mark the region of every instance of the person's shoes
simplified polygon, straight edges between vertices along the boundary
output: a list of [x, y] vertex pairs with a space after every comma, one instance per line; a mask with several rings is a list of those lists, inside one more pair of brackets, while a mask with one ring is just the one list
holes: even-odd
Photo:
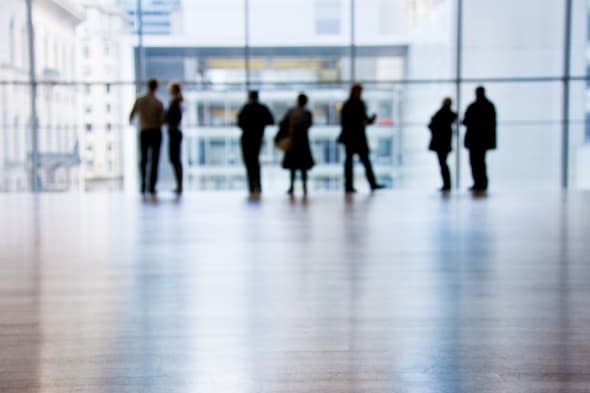
[[451, 191], [451, 187], [449, 186], [444, 186], [440, 188], [439, 191], [444, 192], [449, 192]]
[[375, 184], [371, 186], [371, 190], [373, 191], [386, 188], [386, 186], [381, 184]]
[[345, 193], [355, 193], [358, 191], [354, 188], [346, 188], [345, 191]]
[[182, 188], [177, 188], [172, 191], [177, 195], [181, 195], [183, 191], [182, 192]]
[[469, 188], [469, 191], [474, 192], [485, 192], [487, 191], [487, 187], [483, 187], [474, 185]]
[[294, 191], [293, 187], [291, 187], [287, 190], [287, 194], [289, 195], [293, 195]]

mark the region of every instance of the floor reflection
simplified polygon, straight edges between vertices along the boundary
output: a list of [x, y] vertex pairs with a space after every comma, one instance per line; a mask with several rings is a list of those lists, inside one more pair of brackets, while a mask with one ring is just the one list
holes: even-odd
[[0, 392], [286, 392], [520, 392], [524, 391], [585, 392], [590, 368], [590, 286], [590, 266], [587, 262], [590, 204], [585, 197], [502, 195], [474, 200], [469, 193], [449, 195], [386, 192], [369, 195], [312, 194], [308, 200], [269, 195], [254, 204], [235, 194], [185, 195], [178, 201], [164, 197], [157, 204], [117, 195], [42, 195], [38, 198], [1, 196], [0, 212], [6, 224], [0, 227]]

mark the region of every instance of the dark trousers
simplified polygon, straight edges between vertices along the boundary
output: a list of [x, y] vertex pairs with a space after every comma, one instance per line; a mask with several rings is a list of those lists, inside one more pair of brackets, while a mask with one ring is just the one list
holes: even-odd
[[261, 192], [260, 167], [259, 155], [261, 149], [262, 141], [258, 139], [251, 139], [242, 137], [241, 142], [243, 160], [246, 167], [249, 189], [250, 193]]
[[162, 138], [161, 129], [145, 129], [140, 131], [140, 141], [141, 157], [140, 161], [141, 183], [141, 191], [146, 192], [146, 181], [148, 157], [148, 153], [151, 153], [150, 168], [149, 192], [154, 193], [156, 192], [156, 186], [158, 174], [158, 169], [160, 150]]
[[350, 146], [346, 146], [346, 155], [344, 167], [345, 169], [345, 186], [346, 190], [351, 190], [354, 188], [353, 171], [353, 157], [355, 153], [359, 155], [359, 159], [360, 159], [365, 168], [365, 172], [367, 180], [372, 188], [376, 186], [376, 182], [374, 174], [371, 163], [369, 159], [369, 154], [368, 150], [356, 152]]
[[169, 129], [169, 158], [170, 162], [173, 167], [175, 177], [176, 181], [176, 191], [181, 192], [183, 188], [183, 171], [181, 159], [181, 150], [182, 134], [180, 130], [174, 129]]
[[443, 189], [451, 189], [451, 181], [450, 172], [449, 168], [447, 164], [447, 160], [449, 153], [448, 151], [437, 151], [437, 156], [440, 168], [442, 178], [443, 182]]
[[474, 183], [473, 188], [477, 190], [486, 190], [488, 186], [488, 181], [486, 164], [485, 160], [486, 154], [486, 150], [482, 149], [469, 149], [469, 156], [473, 179]]

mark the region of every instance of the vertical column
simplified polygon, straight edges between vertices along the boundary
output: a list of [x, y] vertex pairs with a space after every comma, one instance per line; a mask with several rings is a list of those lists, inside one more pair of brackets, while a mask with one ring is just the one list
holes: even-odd
[[142, 0], [137, 0], [136, 7], [137, 5], [136, 13], [137, 23], [138, 45], [137, 69], [136, 80], [136, 88], [138, 94], [143, 86], [141, 86], [145, 76], [145, 54], [143, 42], [143, 21]]
[[31, 151], [31, 192], [40, 192], [39, 175], [39, 166], [38, 127], [37, 102], [37, 85], [36, 74], [35, 41], [32, 17], [32, 0], [26, 0], [27, 23], [28, 33], [29, 59], [30, 105], [30, 118], [32, 142]]
[[250, 21], [249, 8], [249, 0], [244, 0], [244, 24], [245, 28], [244, 35], [245, 39], [244, 48], [245, 73], [245, 83], [246, 91], [249, 91], [250, 87], [250, 44], [249, 27]]
[[355, 33], [356, 35], [355, 26], [355, 0], [350, 0], [350, 80], [351, 84], [355, 82], [356, 76], [356, 69], [355, 65], [356, 59], [356, 52]]
[[[141, 175], [137, 164], [140, 153], [139, 138], [139, 121], [137, 121], [138, 126], [131, 131], [132, 135], [127, 136], [125, 146], [130, 147], [126, 150], [135, 152], [131, 156], [135, 159], [127, 160], [126, 168], [130, 168], [125, 171], [127, 179], [125, 181], [126, 192], [132, 192], [134, 193], [138, 191], [138, 184], [144, 180], [140, 179]], [[136, 0], [136, 31], [138, 39], [137, 46], [137, 51], [134, 51], [136, 57], [135, 60], [136, 67], [135, 72], [135, 95], [140, 96], [142, 89], [142, 82], [144, 81], [145, 69], [145, 55], [143, 41], [143, 8], [142, 0]]]
[[462, 75], [462, 63], [463, 15], [463, 0], [457, 0], [457, 23], [456, 27], [457, 31], [456, 42], [456, 81], [455, 85], [456, 91], [456, 104], [458, 115], [455, 132], [456, 136], [456, 163], [455, 186], [456, 190], [460, 188], [461, 172], [461, 124], [461, 97]]
[[561, 170], [562, 174], [562, 188], [566, 190], [569, 186], [569, 119], [570, 105], [570, 87], [571, 49], [572, 0], [566, 0], [565, 8], [564, 45], [564, 60], [563, 83], [563, 96], [562, 119], [562, 166]]

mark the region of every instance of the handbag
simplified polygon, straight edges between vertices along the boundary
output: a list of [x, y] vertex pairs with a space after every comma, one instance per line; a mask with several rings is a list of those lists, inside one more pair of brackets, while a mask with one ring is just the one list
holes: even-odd
[[293, 142], [292, 139], [292, 130], [291, 132], [293, 121], [292, 122], [293, 112], [291, 112], [279, 123], [279, 127], [277, 133], [274, 138], [274, 143], [277, 148], [285, 153], [291, 150]]
[[284, 152], [287, 152], [291, 150], [292, 146], [292, 139], [290, 136], [286, 136], [279, 139], [275, 139], [275, 146], [280, 150]]
[[274, 138], [274, 143], [277, 148], [282, 151], [286, 152], [290, 150], [292, 146], [292, 141], [290, 133], [288, 121], [283, 120], [279, 124], [278, 130]]

